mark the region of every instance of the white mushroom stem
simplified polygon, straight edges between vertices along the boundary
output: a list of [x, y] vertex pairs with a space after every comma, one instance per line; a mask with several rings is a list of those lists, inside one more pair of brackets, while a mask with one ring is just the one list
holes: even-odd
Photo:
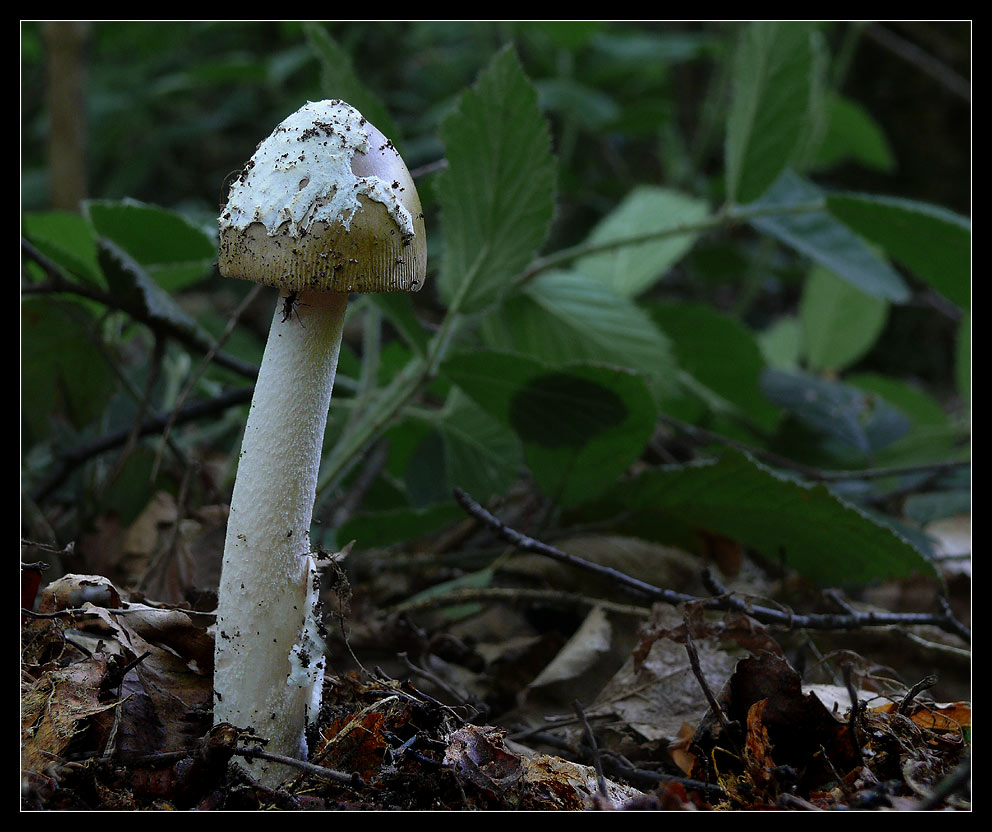
[[[309, 537], [324, 433], [336, 370], [348, 297], [346, 293], [307, 291], [300, 294], [294, 307], [283, 295], [275, 310], [247, 421], [230, 510], [218, 602], [215, 662], [215, 722], [228, 722], [268, 739], [266, 751], [306, 759], [305, 724], [318, 713], [325, 661], [317, 613], [316, 575]], [[283, 767], [259, 760], [250, 765], [251, 773], [265, 785], [275, 785], [288, 771]]]

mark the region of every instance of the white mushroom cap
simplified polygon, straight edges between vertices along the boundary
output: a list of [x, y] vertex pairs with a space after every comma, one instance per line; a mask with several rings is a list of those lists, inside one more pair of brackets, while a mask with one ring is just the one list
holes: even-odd
[[290, 292], [313, 290], [367, 293], [420, 290], [426, 273], [426, 241], [421, 203], [410, 173], [392, 143], [353, 107], [340, 100], [310, 102], [282, 122], [261, 144], [231, 188], [227, 204], [220, 217], [219, 267], [222, 275], [252, 280]]

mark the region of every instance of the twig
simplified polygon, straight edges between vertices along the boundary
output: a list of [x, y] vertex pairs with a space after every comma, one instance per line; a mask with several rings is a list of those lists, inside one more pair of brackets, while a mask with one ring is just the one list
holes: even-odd
[[604, 767], [608, 769], [610, 773], [627, 780], [649, 784], [653, 786], [660, 784], [679, 784], [689, 791], [697, 791], [716, 799], [724, 798], [726, 794], [721, 786], [707, 783], [689, 778], [636, 767], [629, 761], [620, 759], [614, 753], [604, 752]]
[[597, 784], [600, 794], [605, 801], [609, 799], [605, 776], [603, 771], [602, 756], [592, 728], [579, 701], [575, 700], [572, 704], [573, 709], [583, 726], [587, 741], [591, 750], [591, 754], [597, 775]]
[[[255, 299], [263, 288], [262, 284], [256, 284], [246, 295], [228, 318], [225, 328], [216, 342], [210, 348], [201, 361], [199, 366], [189, 377], [171, 410], [169, 418], [162, 431], [162, 439], [167, 441], [177, 416], [193, 388], [206, 370], [216, 357], [222, 346], [226, 343], [244, 312]], [[155, 479], [161, 460], [161, 447], [155, 458], [151, 479]]]
[[864, 32], [874, 41], [917, 68], [936, 81], [948, 91], [967, 102], [971, 102], [971, 85], [968, 79], [963, 77], [951, 68], [916, 45], [893, 31], [876, 23], [869, 23]]
[[[146, 326], [154, 332], [168, 336], [196, 352], [210, 351], [212, 345], [204, 338], [166, 320], [153, 318], [134, 304], [124, 302], [119, 296], [82, 283], [68, 280], [57, 265], [52, 262], [28, 241], [22, 238], [21, 245], [24, 254], [37, 264], [45, 273], [47, 281], [43, 283], [29, 283], [21, 287], [21, 295], [42, 294], [71, 294], [95, 301], [110, 309], [124, 311], [136, 321]], [[214, 359], [217, 364], [247, 378], [253, 379], [257, 378], [258, 368], [223, 352], [218, 352]]]
[[20, 542], [22, 546], [38, 548], [44, 551], [60, 556], [71, 556], [75, 555], [75, 541], [71, 541], [64, 546], [60, 547], [38, 541], [32, 541], [21, 537]]
[[851, 708], [848, 722], [852, 745], [859, 762], [863, 764], [863, 758], [859, 725], [863, 704], [858, 695], [856, 686], [853, 677], [853, 665], [849, 662], [844, 662], [842, 669], [844, 681], [851, 703]]
[[518, 604], [526, 602], [572, 607], [592, 607], [599, 606], [607, 611], [639, 618], [649, 617], [652, 611], [647, 607], [630, 605], [558, 590], [540, 589], [532, 589], [517, 587], [486, 587], [482, 588], [462, 588], [438, 595], [401, 603], [388, 609], [388, 613], [406, 613], [474, 602], [505, 603]]
[[846, 801], [850, 803], [853, 796], [850, 788], [843, 777], [838, 771], [827, 753], [825, 748], [821, 743], [820, 748], [820, 753], [826, 765], [830, 770], [833, 777], [844, 796]]
[[122, 698], [124, 681], [128, 673], [151, 655], [151, 651], [146, 651], [120, 669], [120, 680], [117, 686], [116, 696], [117, 700], [114, 707], [114, 715], [113, 722], [103, 749], [103, 756], [108, 758], [114, 756], [116, 750], [118, 734], [122, 719], [122, 706], [128, 697]]
[[349, 774], [331, 769], [305, 761], [255, 748], [233, 748], [233, 753], [250, 761], [256, 758], [289, 766], [316, 777], [349, 785], [359, 789], [364, 783], [357, 772]]
[[691, 633], [691, 624], [687, 610], [683, 610], [683, 620], [685, 631], [685, 648], [690, 664], [691, 669], [711, 709], [720, 722], [729, 741], [736, 745], [734, 728], [719, 702], [713, 693], [703, 672]]
[[463, 489], [455, 489], [454, 496], [459, 505], [468, 513], [496, 532], [498, 536], [522, 550], [533, 552], [598, 575], [641, 595], [675, 604], [700, 600], [694, 596], [656, 587], [619, 571], [566, 553], [542, 542], [525, 535], [507, 526], [476, 502]]
[[[124, 427], [57, 454], [54, 470], [32, 491], [31, 497], [36, 502], [40, 502], [58, 488], [72, 472], [92, 458], [124, 444], [131, 434], [132, 428]], [[253, 392], [253, 386], [232, 390], [208, 400], [200, 401], [184, 406], [175, 416], [174, 424], [184, 423], [206, 417], [228, 408], [249, 402]], [[170, 414], [156, 414], [144, 420], [138, 428], [137, 434], [141, 436], [161, 432], [170, 418]]]
[[711, 610], [725, 610], [745, 611], [751, 617], [763, 623], [781, 626], [787, 629], [844, 630], [868, 627], [911, 626], [935, 626], [956, 635], [970, 644], [970, 631], [954, 617], [946, 604], [941, 613], [899, 613], [868, 611], [835, 614], [827, 613], [798, 614], [791, 611], [756, 605], [742, 606], [739, 600], [726, 596], [703, 598], [657, 587], [613, 569], [570, 555], [547, 544], [529, 537], [507, 526], [460, 489], [455, 489], [454, 496], [459, 505], [500, 537], [522, 550], [532, 552], [593, 573], [613, 583], [653, 600], [671, 604], [694, 603]]
[[403, 661], [408, 670], [432, 683], [449, 696], [457, 703], [465, 703], [470, 697], [454, 689], [442, 679], [434, 673], [414, 663], [406, 652], [401, 652], [396, 655]]
[[936, 685], [939, 678], [935, 675], [928, 675], [913, 685], [905, 696], [897, 709], [897, 713], [901, 715], [906, 715], [912, 702], [919, 693]]
[[389, 458], [389, 443], [381, 442], [372, 447], [368, 452], [368, 457], [347, 492], [323, 513], [330, 516], [330, 528], [339, 529], [355, 512], [361, 504], [370, 488], [376, 483]]

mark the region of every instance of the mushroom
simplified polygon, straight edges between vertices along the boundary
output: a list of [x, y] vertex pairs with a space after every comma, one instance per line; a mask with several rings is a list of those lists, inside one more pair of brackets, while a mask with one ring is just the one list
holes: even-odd
[[[395, 147], [354, 108], [338, 99], [308, 103], [283, 121], [260, 146], [232, 186], [219, 220], [219, 268], [222, 275], [255, 281], [280, 289], [247, 421], [230, 508], [218, 598], [215, 657], [215, 723], [230, 723], [267, 740], [266, 751], [306, 759], [305, 728], [318, 717], [325, 661], [318, 607], [318, 573], [309, 538], [323, 441], [348, 301], [351, 292], [418, 291], [426, 274], [426, 246], [423, 215], [414, 182]], [[264, 785], [277, 785], [286, 768], [257, 759], [244, 765]]]

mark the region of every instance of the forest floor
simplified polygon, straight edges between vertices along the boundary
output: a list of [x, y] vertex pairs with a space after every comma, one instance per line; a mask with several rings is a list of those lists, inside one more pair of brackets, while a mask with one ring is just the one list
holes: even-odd
[[[708, 610], [703, 603], [651, 604], [560, 562], [517, 551], [500, 555], [493, 533], [471, 517], [455, 529], [400, 552], [351, 553], [347, 566], [330, 561], [324, 576], [329, 662], [320, 717], [309, 733], [309, 761], [284, 761], [286, 778], [277, 789], [261, 785], [236, 763], [267, 752], [247, 731], [212, 721], [213, 595], [178, 581], [157, 584], [163, 598], [126, 588], [134, 557], [110, 577], [22, 568], [21, 692], [23, 810], [673, 810], [970, 810], [971, 650], [960, 636], [934, 626], [887, 626], [818, 631], [760, 624], [743, 604]], [[816, 609], [920, 611], [947, 597], [957, 621], [970, 622], [970, 572], [960, 564], [936, 581], [903, 581], [875, 587], [854, 597], [819, 592], [724, 545], [704, 565], [726, 583], [726, 596], [801, 611]], [[710, 599], [699, 555], [612, 535], [584, 534], [553, 541], [559, 549], [627, 575], [650, 574], [654, 583]], [[146, 555], [161, 565], [159, 543], [152, 541]]]

